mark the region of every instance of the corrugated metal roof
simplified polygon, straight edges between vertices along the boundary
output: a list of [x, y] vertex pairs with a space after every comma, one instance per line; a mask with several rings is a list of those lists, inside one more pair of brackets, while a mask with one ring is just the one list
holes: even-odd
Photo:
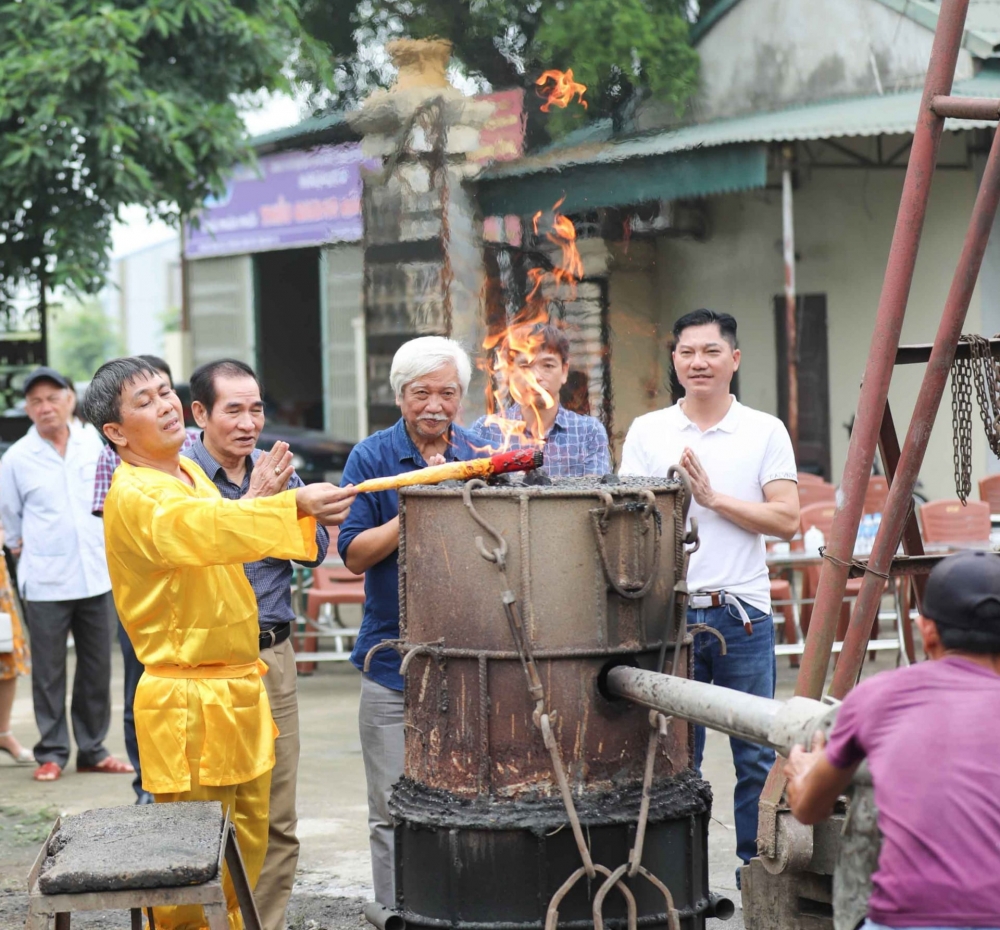
[[252, 137], [249, 143], [261, 154], [287, 148], [327, 142], [360, 140], [360, 135], [350, 128], [345, 113], [340, 111], [308, 118], [294, 125]]
[[[560, 170], [572, 165], [615, 163], [683, 151], [727, 145], [913, 133], [915, 128], [922, 91], [914, 90], [901, 93], [843, 99], [697, 124], [659, 133], [558, 148], [490, 168], [482, 177], [487, 180]], [[1000, 98], [1000, 72], [984, 71], [972, 79], [954, 84], [954, 95]], [[991, 126], [989, 122], [948, 119], [945, 130], [959, 130]]]
[[542, 207], [562, 201], [562, 210], [571, 214], [597, 208], [665, 200], [705, 197], [763, 187], [767, 179], [767, 145], [733, 145], [714, 147], [708, 150], [671, 152], [612, 164], [590, 163], [569, 165], [562, 171], [537, 172], [519, 177], [477, 179], [475, 185], [478, 204], [485, 215], [529, 214]]

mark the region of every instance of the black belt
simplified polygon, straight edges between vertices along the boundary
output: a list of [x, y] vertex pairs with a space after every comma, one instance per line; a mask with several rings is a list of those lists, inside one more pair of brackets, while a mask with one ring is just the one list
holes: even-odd
[[261, 632], [259, 636], [259, 647], [261, 650], [274, 647], [288, 639], [291, 632], [291, 624], [287, 622]]

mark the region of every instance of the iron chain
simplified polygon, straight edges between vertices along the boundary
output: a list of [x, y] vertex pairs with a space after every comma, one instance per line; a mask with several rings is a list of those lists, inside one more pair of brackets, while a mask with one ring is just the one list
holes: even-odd
[[971, 492], [972, 448], [972, 390], [974, 381], [980, 414], [990, 448], [996, 456], [1000, 456], [1000, 379], [996, 361], [992, 356], [989, 340], [979, 335], [962, 335], [959, 342], [969, 344], [970, 359], [954, 359], [951, 370], [952, 418], [954, 445], [953, 454], [956, 494], [965, 504]]

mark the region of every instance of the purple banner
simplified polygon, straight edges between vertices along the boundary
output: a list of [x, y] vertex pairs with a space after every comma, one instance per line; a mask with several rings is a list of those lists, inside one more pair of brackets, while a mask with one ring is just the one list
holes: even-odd
[[360, 240], [362, 235], [361, 196], [361, 144], [354, 143], [270, 155], [260, 158], [256, 168], [236, 169], [223, 198], [207, 200], [198, 227], [188, 229], [185, 253], [188, 258], [238, 254]]

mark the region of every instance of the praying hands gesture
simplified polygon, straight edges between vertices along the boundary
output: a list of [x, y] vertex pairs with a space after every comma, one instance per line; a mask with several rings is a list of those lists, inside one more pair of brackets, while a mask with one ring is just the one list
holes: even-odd
[[763, 502], [742, 500], [716, 491], [713, 487], [707, 471], [694, 452], [688, 446], [682, 453], [679, 463], [689, 474], [692, 496], [698, 505], [719, 515], [747, 531], [789, 540], [798, 530], [799, 516], [799, 502], [796, 482], [791, 480], [773, 480], [762, 486]]
[[278, 440], [272, 449], [259, 457], [251, 473], [249, 488], [244, 499], [272, 496], [287, 489], [288, 483], [293, 473], [292, 456], [288, 443]]
[[698, 504], [708, 509], [714, 509], [715, 494], [708, 475], [700, 461], [690, 448], [686, 447], [681, 456], [679, 464], [687, 471], [690, 478], [693, 497]]

